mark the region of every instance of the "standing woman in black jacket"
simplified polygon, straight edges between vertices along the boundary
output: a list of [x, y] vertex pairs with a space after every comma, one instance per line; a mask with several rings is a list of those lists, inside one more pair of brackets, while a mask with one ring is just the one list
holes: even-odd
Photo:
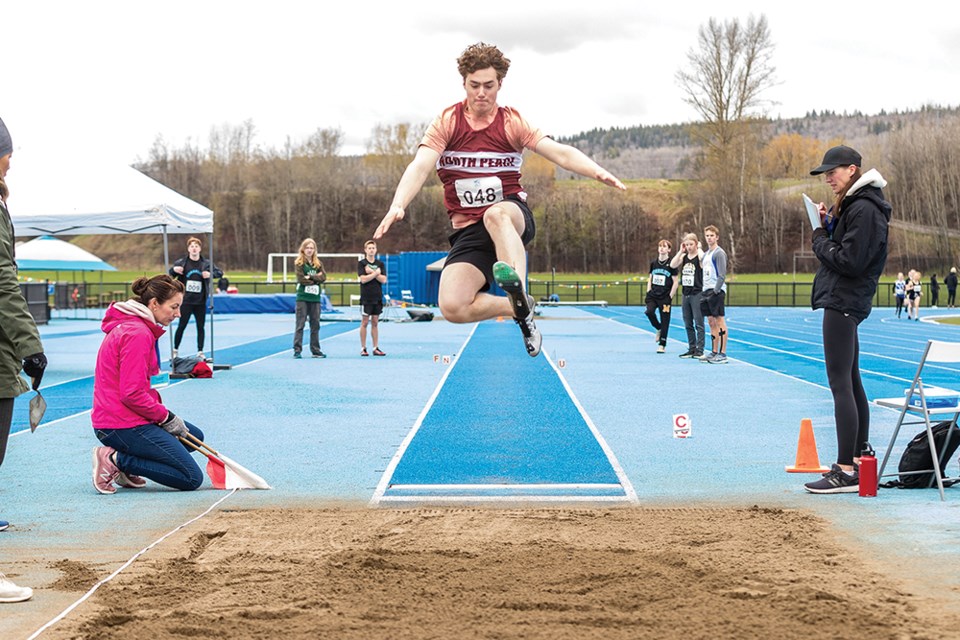
[[834, 402], [838, 449], [837, 462], [821, 479], [806, 484], [804, 488], [813, 493], [857, 493], [859, 480], [856, 464], [869, 435], [869, 404], [860, 378], [858, 326], [870, 313], [874, 295], [887, 258], [887, 238], [891, 207], [880, 190], [887, 184], [876, 169], [861, 173], [861, 154], [846, 146], [837, 146], [827, 151], [820, 166], [811, 171], [811, 175], [822, 175], [837, 198], [829, 209], [821, 202], [820, 211], [824, 226], [813, 231], [812, 248], [820, 262], [812, 289], [812, 308], [824, 310], [822, 330], [826, 370]]

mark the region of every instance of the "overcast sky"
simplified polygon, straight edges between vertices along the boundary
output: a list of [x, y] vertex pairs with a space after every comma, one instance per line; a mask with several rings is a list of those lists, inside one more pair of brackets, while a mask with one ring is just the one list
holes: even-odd
[[10, 0], [2, 10], [0, 114], [12, 133], [15, 152], [49, 148], [127, 163], [145, 157], [158, 134], [177, 147], [189, 139], [205, 149], [211, 128], [253, 120], [259, 145], [281, 147], [287, 136], [298, 142], [319, 128], [341, 128], [345, 137], [344, 153], [362, 153], [375, 124], [424, 123], [464, 95], [454, 60], [467, 45], [480, 40], [498, 45], [513, 62], [498, 101], [514, 107], [548, 134], [562, 137], [590, 129], [685, 122], [695, 118], [674, 78], [697, 39], [697, 29], [710, 18], [746, 20], [750, 14], [767, 16], [775, 48], [773, 59], [779, 83], [766, 94], [772, 116], [795, 117], [812, 110], [877, 112], [932, 104], [960, 105], [960, 24], [956, 10], [932, 1], [785, 3], [745, 0], [604, 1], [520, 0], [467, 3], [438, 0], [314, 2], [281, 0], [220, 2], [207, 0], [48, 2], [41, 0]]

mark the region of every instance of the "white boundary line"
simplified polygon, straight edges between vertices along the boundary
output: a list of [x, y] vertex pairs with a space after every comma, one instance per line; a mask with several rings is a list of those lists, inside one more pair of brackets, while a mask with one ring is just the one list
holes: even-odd
[[[577, 503], [591, 504], [602, 502], [612, 502], [625, 503], [629, 500], [622, 496], [569, 495], [551, 496], [489, 496], [466, 495], [462, 496], [381, 496], [381, 503], [391, 502], [396, 503], [415, 503], [419, 506], [434, 503], [446, 502], [459, 504], [468, 503], [495, 502], [503, 503], [522, 502], [529, 502], [540, 503], [553, 502], [566, 504]], [[636, 499], [628, 502], [635, 503]]]
[[28, 637], [27, 640], [32, 640], [64, 618], [81, 604], [88, 599], [102, 586], [114, 578], [127, 568], [137, 559], [175, 533], [207, 515], [227, 499], [239, 490], [234, 488], [230, 493], [218, 500], [202, 513], [195, 517], [177, 526], [146, 547], [136, 553], [111, 574], [94, 585], [89, 591], [59, 614]]
[[638, 498], [634, 488], [615, 455], [585, 410], [560, 370], [545, 351], [543, 355], [555, 372], [572, 401], [608, 459], [625, 492], [625, 499], [633, 503], [638, 503]]
[[[411, 430], [405, 438], [387, 467], [370, 501], [370, 507], [385, 502], [422, 502], [525, 501], [562, 502], [626, 501], [638, 503], [637, 494], [613, 452], [573, 392], [569, 384], [548, 354], [544, 351], [541, 355], [545, 357], [601, 448], [619, 480], [619, 484], [580, 484], [572, 483], [551, 485], [547, 484], [525, 485], [521, 484], [505, 485], [396, 485], [396, 488], [441, 488], [446, 489], [471, 488], [496, 491], [527, 488], [561, 488], [565, 490], [580, 488], [622, 488], [625, 496], [582, 496], [576, 495], [542, 496], [385, 496], [386, 490], [392, 487], [389, 482], [399, 462], [439, 394], [453, 368], [449, 368], [434, 391]], [[458, 353], [462, 354], [479, 326], [477, 322]]]
[[[450, 374], [459, 362], [459, 356], [447, 368], [414, 424], [388, 464], [369, 502], [370, 506], [376, 507], [384, 498], [384, 494], [390, 486], [389, 482], [402, 457], [421, 426], [423, 421], [434, 403]], [[478, 328], [479, 323], [475, 323], [469, 334], [457, 353], [462, 354]]]
[[458, 490], [492, 490], [496, 491], [507, 490], [530, 489], [540, 490], [547, 489], [584, 489], [601, 488], [606, 489], [615, 488], [622, 489], [622, 485], [614, 483], [533, 483], [527, 484], [513, 483], [511, 484], [397, 484], [391, 485], [391, 489], [406, 490], [435, 490], [439, 489]]

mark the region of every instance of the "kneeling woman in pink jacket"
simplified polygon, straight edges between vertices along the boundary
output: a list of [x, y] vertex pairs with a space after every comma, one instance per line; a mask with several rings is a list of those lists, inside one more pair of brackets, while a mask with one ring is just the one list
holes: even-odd
[[159, 393], [150, 386], [150, 377], [159, 373], [159, 353], [158, 340], [165, 332], [164, 328], [180, 315], [179, 309], [183, 298], [183, 285], [166, 274], [150, 278], [140, 277], [131, 286], [135, 298], [110, 305], [101, 324], [106, 335], [97, 355], [92, 416], [92, 423], [96, 436], [104, 445], [93, 449], [93, 485], [102, 494], [116, 493], [114, 483], [127, 488], [140, 488], [146, 484], [145, 478], [179, 490], [196, 490], [203, 482], [203, 473], [191, 456], [190, 450], [176, 438], [189, 432], [201, 441], [204, 435], [198, 428], [175, 415], [163, 405]]

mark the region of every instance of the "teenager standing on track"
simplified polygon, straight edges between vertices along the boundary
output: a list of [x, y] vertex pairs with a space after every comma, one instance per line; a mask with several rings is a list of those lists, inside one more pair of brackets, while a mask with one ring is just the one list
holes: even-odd
[[681, 248], [671, 261], [670, 266], [679, 270], [680, 285], [682, 289], [682, 311], [688, 342], [688, 350], [680, 354], [679, 358], [698, 358], [703, 355], [705, 343], [705, 332], [703, 315], [700, 302], [703, 288], [702, 252], [699, 247], [699, 242], [696, 234], [689, 233], [684, 236]]
[[[671, 313], [672, 300], [678, 285], [677, 276], [677, 269], [671, 266], [670, 255], [672, 246], [669, 240], [663, 239], [658, 242], [658, 257], [651, 262], [646, 297], [646, 315], [656, 331], [655, 340], [658, 344], [657, 353], [664, 353], [667, 342]], [[660, 315], [658, 321], [657, 314], [658, 310]]]
[[[8, 193], [5, 177], [9, 168], [13, 150], [11, 137], [4, 123], [0, 119], [0, 465], [4, 458], [11, 426], [15, 398], [30, 389], [20, 374], [21, 369], [31, 378], [34, 391], [39, 388], [47, 362], [37, 327], [19, 287], [15, 257], [14, 229], [6, 204]], [[19, 602], [29, 600], [33, 593], [31, 588], [18, 586], [0, 573], [0, 602]], [[7, 529], [10, 524], [6, 521], [0, 521], [0, 531]]]
[[374, 356], [383, 356], [387, 355], [379, 347], [378, 321], [383, 309], [383, 297], [382, 286], [387, 280], [386, 265], [376, 258], [377, 246], [373, 240], [368, 240], [364, 246], [365, 257], [358, 262], [358, 278], [361, 290], [360, 298], [362, 318], [361, 317], [360, 338], [362, 347], [361, 356], [369, 356], [366, 346], [367, 326], [369, 322]]
[[[444, 201], [454, 229], [440, 281], [439, 304], [442, 315], [450, 322], [467, 323], [503, 316], [513, 316], [522, 333], [528, 355], [539, 355], [542, 339], [534, 322], [533, 301], [525, 292], [526, 264], [525, 247], [535, 236], [534, 218], [520, 182], [523, 149], [528, 149], [570, 171], [623, 190], [622, 182], [574, 147], [558, 143], [527, 122], [514, 108], [498, 106], [497, 96], [511, 63], [497, 47], [479, 42], [467, 48], [457, 61], [467, 99], [444, 110], [433, 122], [421, 142], [416, 155], [403, 174], [390, 207], [373, 236], [381, 239], [395, 222], [404, 218], [407, 206], [422, 187], [430, 172], [436, 169], [444, 188]], [[486, 293], [494, 280], [507, 292], [509, 300]]]
[[824, 174], [826, 182], [836, 196], [835, 202], [829, 209], [821, 202], [820, 209], [825, 226], [813, 231], [812, 247], [820, 262], [812, 290], [812, 308], [824, 310], [822, 331], [824, 358], [829, 383], [834, 400], [838, 450], [836, 464], [819, 480], [804, 485], [811, 493], [854, 493], [858, 491], [859, 479], [856, 464], [869, 436], [869, 404], [860, 378], [858, 326], [870, 313], [874, 294], [887, 259], [887, 238], [891, 207], [884, 198], [882, 189], [887, 183], [875, 168], [862, 174], [860, 154], [847, 146], [838, 146], [827, 151], [820, 166], [811, 171], [811, 175]]
[[191, 316], [196, 319], [198, 358], [204, 359], [205, 327], [205, 320], [207, 300], [210, 290], [211, 275], [217, 279], [223, 276], [222, 271], [214, 266], [211, 261], [201, 255], [202, 243], [197, 237], [190, 237], [187, 242], [187, 255], [177, 260], [168, 273], [183, 284], [185, 290], [180, 319], [174, 338], [174, 357], [177, 356], [182, 337]]
[[956, 295], [958, 280], [956, 267], [952, 267], [949, 273], [944, 280], [944, 283], [947, 289], [948, 297], [947, 302], [948, 308], [953, 308], [956, 303]]
[[728, 332], [725, 320], [725, 305], [727, 258], [725, 251], [718, 245], [719, 231], [717, 227], [710, 225], [703, 230], [709, 248], [703, 255], [701, 261], [703, 272], [703, 292], [701, 296], [701, 308], [703, 315], [707, 317], [711, 332], [712, 344], [712, 353], [700, 357], [701, 362], [713, 364], [727, 364], [726, 348], [728, 337]]
[[309, 318], [310, 326], [310, 349], [313, 358], [323, 358], [327, 356], [321, 351], [319, 336], [321, 304], [321, 284], [327, 280], [322, 262], [318, 259], [316, 242], [311, 238], [306, 238], [301, 243], [295, 263], [295, 268], [297, 283], [295, 317], [295, 329], [293, 345], [293, 357], [297, 359], [301, 358], [304, 326]]

